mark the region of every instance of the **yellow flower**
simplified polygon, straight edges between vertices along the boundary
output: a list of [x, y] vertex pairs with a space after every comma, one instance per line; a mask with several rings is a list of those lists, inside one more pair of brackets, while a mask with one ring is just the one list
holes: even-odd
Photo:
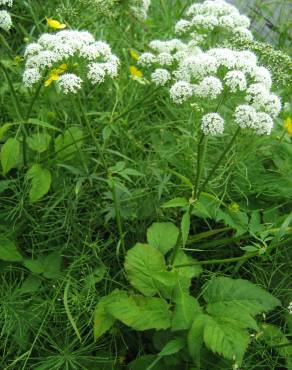
[[289, 135], [292, 135], [292, 121], [291, 117], [287, 117], [287, 118], [288, 119], [284, 120], [284, 127]]
[[143, 77], [143, 73], [134, 66], [130, 66], [129, 69], [130, 73], [133, 78], [141, 78]]
[[61, 74], [62, 74], [66, 71], [68, 67], [67, 64], [61, 64], [61, 65], [54, 69], [49, 73], [49, 77], [44, 83], [44, 84], [46, 87], [50, 86], [53, 82], [58, 80], [59, 79]]
[[130, 49], [130, 54], [133, 59], [137, 61], [138, 61], [140, 56], [139, 55], [139, 54], [134, 51], [135, 50]]
[[52, 28], [57, 30], [66, 28], [66, 25], [64, 24], [62, 24], [58, 21], [51, 18], [46, 17], [47, 25]]
[[230, 207], [228, 207], [231, 212], [236, 213], [239, 211], [240, 207], [236, 202], [232, 202], [229, 206]]

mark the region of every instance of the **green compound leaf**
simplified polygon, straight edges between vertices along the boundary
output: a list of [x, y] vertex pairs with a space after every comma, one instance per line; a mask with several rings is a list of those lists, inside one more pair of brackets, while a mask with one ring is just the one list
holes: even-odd
[[139, 295], [122, 298], [112, 303], [106, 307], [106, 311], [121, 322], [135, 330], [141, 331], [153, 329], [160, 330], [169, 328], [171, 324], [171, 314], [168, 303], [163, 298], [146, 297]]
[[94, 337], [96, 341], [99, 338], [112, 327], [116, 319], [108, 312], [107, 312], [106, 308], [113, 303], [123, 299], [127, 298], [127, 293], [123, 291], [116, 289], [112, 293], [105, 297], [101, 298], [95, 309], [94, 316]]
[[31, 180], [31, 188], [29, 194], [29, 198], [32, 203], [37, 201], [41, 199], [49, 190], [51, 185], [51, 174], [49, 170], [45, 169], [42, 168], [39, 164], [35, 164], [29, 169], [27, 173], [27, 177]]
[[224, 310], [231, 307], [241, 312], [245, 312], [251, 315], [256, 315], [273, 309], [280, 304], [280, 301], [269, 293], [246, 280], [238, 279], [236, 280], [225, 277], [219, 277], [210, 281], [203, 293], [204, 299], [208, 303], [207, 310], [215, 310], [224, 312]]
[[18, 252], [16, 245], [9, 239], [3, 236], [0, 236], [0, 260], [1, 260], [9, 262], [21, 262], [23, 259], [22, 255]]
[[181, 228], [182, 238], [183, 246], [184, 248], [189, 235], [190, 225], [190, 214], [188, 209], [183, 216], [182, 219], [181, 224]]
[[227, 359], [232, 360], [236, 360], [237, 363], [240, 364], [249, 342], [250, 338], [248, 331], [237, 326], [231, 324], [227, 322], [222, 322], [213, 318], [206, 321], [204, 328], [204, 342], [207, 348], [213, 352], [223, 356]]
[[178, 238], [179, 232], [178, 228], [172, 223], [154, 223], [147, 229], [147, 240], [150, 245], [157, 248], [161, 253], [165, 254], [175, 246]]
[[204, 329], [206, 324], [211, 318], [210, 316], [203, 314], [198, 314], [195, 318], [193, 322], [190, 330], [189, 330], [187, 338], [188, 348], [189, 353], [198, 366], [200, 366], [200, 358], [201, 350], [203, 345], [204, 337]]
[[168, 298], [171, 294], [176, 282], [175, 274], [168, 271], [163, 256], [155, 247], [145, 244], [137, 243], [134, 247], [127, 252], [125, 263], [125, 269], [131, 284], [135, 288], [146, 296], [153, 296], [159, 292], [164, 296]]
[[175, 307], [172, 318], [172, 328], [171, 326], [172, 331], [186, 330], [190, 328], [194, 319], [201, 311], [198, 301], [192, 296], [188, 293], [184, 292], [181, 289], [176, 296], [174, 301], [175, 303]]
[[3, 175], [6, 175], [12, 168], [16, 167], [19, 161], [20, 155], [20, 143], [17, 139], [13, 138], [9, 138], [3, 146], [2, 145], [1, 152], [1, 164], [3, 172]]
[[36, 151], [36, 152], [41, 153], [45, 152], [49, 147], [51, 139], [51, 137], [49, 134], [45, 133], [37, 133], [35, 134], [34, 134], [30, 137], [27, 138], [27, 143], [31, 150]]

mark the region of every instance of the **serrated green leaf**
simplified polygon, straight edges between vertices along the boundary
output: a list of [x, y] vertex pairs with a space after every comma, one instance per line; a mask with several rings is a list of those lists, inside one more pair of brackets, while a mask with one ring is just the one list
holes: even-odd
[[212, 304], [213, 309], [223, 311], [229, 307], [237, 308], [240, 311], [246, 312], [252, 315], [254, 315], [269, 311], [280, 305], [280, 301], [269, 293], [257, 286], [246, 280], [240, 279], [232, 279], [225, 277], [218, 277], [220, 278], [215, 278], [210, 281], [203, 293], [204, 298], [208, 304]]
[[268, 324], [263, 324], [261, 327], [263, 335], [259, 337], [259, 338], [264, 340], [268, 346], [276, 350], [277, 350], [280, 355], [281, 356], [292, 361], [292, 346], [285, 334], [282, 332], [281, 328], [278, 327], [274, 325]]
[[235, 360], [240, 365], [249, 342], [250, 338], [248, 331], [237, 326], [235, 326], [227, 322], [221, 322], [213, 318], [206, 321], [204, 328], [204, 342], [207, 348], [213, 352], [223, 356], [225, 358], [231, 360]]
[[181, 223], [181, 228], [182, 238], [183, 246], [184, 248], [189, 235], [190, 225], [190, 215], [188, 209], [187, 212], [183, 215]]
[[1, 164], [3, 172], [3, 175], [6, 175], [12, 168], [16, 167], [19, 161], [20, 155], [20, 144], [18, 140], [14, 138], [9, 138], [3, 146], [2, 145], [1, 152]]
[[187, 340], [188, 346], [188, 350], [190, 355], [197, 365], [200, 367], [200, 355], [203, 344], [204, 338], [204, 330], [206, 323], [211, 319], [208, 315], [202, 314], [198, 314], [194, 319], [191, 328], [188, 333]]
[[167, 270], [163, 255], [154, 247], [146, 244], [137, 243], [134, 247], [127, 252], [125, 263], [125, 270], [132, 286], [142, 293], [147, 296], [152, 296], [160, 292], [166, 297], [170, 296], [175, 284], [175, 275]]
[[171, 271], [178, 276], [177, 277], [180, 286], [182, 290], [187, 291], [188, 291], [189, 288], [191, 284], [191, 280], [195, 277], [199, 276], [200, 275], [202, 271], [202, 267], [198, 264], [196, 264], [192, 265], [192, 263], [197, 262], [193, 258], [181, 250], [179, 250], [176, 255], [173, 265], [176, 266], [191, 264], [191, 265], [189, 266], [180, 267], [176, 267]]
[[157, 248], [161, 253], [165, 254], [176, 245], [179, 233], [178, 228], [172, 223], [154, 223], [147, 229], [147, 238], [148, 244], [152, 245], [152, 246]]
[[29, 194], [30, 203], [31, 202], [35, 202], [39, 200], [49, 191], [51, 184], [51, 174], [49, 170], [45, 169], [42, 168], [39, 164], [35, 164], [29, 169], [27, 173], [27, 177], [31, 180], [31, 188]]
[[256, 322], [249, 313], [244, 310], [239, 310], [238, 307], [231, 305], [226, 307], [216, 303], [213, 304], [208, 304], [207, 311], [211, 316], [221, 320], [223, 322], [228, 322], [232, 324], [236, 325], [244, 329], [249, 328], [259, 332], [259, 328]]
[[191, 296], [189, 293], [185, 292], [180, 289], [176, 296], [174, 300], [175, 304], [175, 307], [172, 318], [172, 328], [171, 326], [172, 331], [186, 330], [190, 328], [194, 319], [201, 311], [199, 304], [195, 297]]
[[31, 136], [27, 138], [27, 143], [30, 148], [34, 151], [41, 153], [45, 152], [49, 147], [51, 139], [51, 137], [49, 134], [45, 133], [36, 133]]
[[6, 123], [0, 127], [0, 140], [2, 140], [2, 139], [6, 133], [14, 124], [10, 123]]
[[184, 207], [189, 205], [189, 201], [185, 198], [181, 197], [176, 197], [178, 198], [174, 198], [164, 203], [161, 207], [164, 208], [169, 208]]
[[26, 259], [25, 261], [24, 259], [23, 265], [32, 272], [36, 274], [40, 274], [44, 272], [44, 267], [43, 263], [39, 260], [32, 260]]
[[55, 251], [46, 256], [43, 261], [44, 267], [43, 277], [50, 279], [55, 279], [59, 277], [60, 276], [61, 268], [62, 258], [59, 251]]
[[3, 236], [0, 236], [0, 260], [1, 260], [9, 262], [21, 262], [23, 259], [22, 255], [18, 252], [16, 245], [9, 239]]
[[159, 356], [169, 356], [179, 352], [185, 345], [185, 340], [182, 338], [175, 338], [166, 343], [165, 345], [159, 353]]
[[169, 309], [169, 306], [166, 301], [161, 298], [147, 297], [141, 295], [137, 295], [119, 299], [106, 307], [106, 311], [121, 322], [135, 330], [141, 331], [153, 329], [160, 330], [170, 328], [171, 313]]
[[112, 303], [121, 299], [127, 298], [127, 293], [123, 291], [116, 289], [110, 294], [100, 299], [95, 309], [94, 314], [94, 337], [96, 341], [99, 338], [112, 327], [116, 319], [110, 314], [106, 310], [107, 306], [112, 304]]

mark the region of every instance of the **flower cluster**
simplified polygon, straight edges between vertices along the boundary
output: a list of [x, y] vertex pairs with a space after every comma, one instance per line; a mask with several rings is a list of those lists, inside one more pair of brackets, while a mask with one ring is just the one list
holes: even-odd
[[147, 18], [148, 10], [151, 3], [151, 0], [132, 0], [132, 5], [131, 3], [130, 8], [135, 16], [139, 19], [144, 20]]
[[[84, 76], [93, 84], [98, 84], [103, 82], [106, 77], [115, 78], [118, 73], [119, 59], [112, 53], [108, 44], [102, 41], [96, 41], [90, 33], [86, 31], [63, 30], [53, 34], [46, 33], [40, 36], [37, 42], [29, 44], [25, 51], [26, 64], [23, 79], [25, 86], [31, 87], [43, 78], [47, 76], [49, 77], [45, 83], [47, 87], [52, 81], [56, 81], [61, 90], [65, 93], [75, 93], [80, 90], [83, 82]], [[80, 77], [75, 74], [77, 70], [82, 76]]]
[[234, 35], [246, 40], [252, 40], [253, 38], [252, 34], [249, 29], [250, 25], [250, 21], [248, 17], [240, 14], [237, 8], [223, 0], [207, 0], [202, 3], [195, 3], [189, 7], [186, 13], [186, 19], [182, 19], [177, 22], [175, 28], [175, 33], [182, 35], [188, 34], [192, 37], [197, 34], [211, 32], [215, 29], [218, 30], [218, 35], [223, 34], [225, 37]]
[[[0, 29], [2, 28], [3, 30], [8, 31], [11, 29], [12, 25], [12, 21], [10, 13], [6, 10], [0, 10]], [[5, 6], [12, 7], [13, 3], [13, 0], [0, 0], [0, 6]]]
[[[231, 97], [236, 97], [236, 105], [232, 108], [234, 113], [233, 120], [243, 129], [249, 128], [258, 134], [270, 134], [273, 126], [273, 121], [281, 111], [281, 103], [279, 98], [271, 92], [272, 80], [269, 70], [263, 66], [259, 65], [255, 54], [247, 50], [238, 51], [227, 48], [212, 48], [204, 52], [201, 48], [197, 46], [196, 40], [185, 43], [177, 38], [167, 41], [153, 40], [149, 45], [151, 51], [142, 53], [137, 63], [143, 67], [154, 67], [154, 72], [149, 76], [153, 83], [162, 86], [169, 85], [170, 96], [175, 103], [181, 104], [191, 98], [197, 99], [201, 102], [206, 101], [206, 105], [227, 95]], [[207, 115], [206, 120], [202, 120], [202, 131], [211, 135], [222, 133], [224, 127], [222, 121], [217, 119], [212, 119]]]

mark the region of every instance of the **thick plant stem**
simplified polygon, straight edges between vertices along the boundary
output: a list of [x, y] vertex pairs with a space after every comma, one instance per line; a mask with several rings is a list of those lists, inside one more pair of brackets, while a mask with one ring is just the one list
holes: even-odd
[[201, 193], [202, 193], [212, 177], [219, 166], [225, 157], [226, 155], [232, 147], [240, 131], [240, 127], [238, 127], [229, 143], [226, 147], [224, 151], [223, 151], [211, 170], [209, 174], [203, 183], [199, 190], [197, 195], [197, 199], [199, 198]]
[[120, 240], [123, 252], [124, 256], [126, 252], [125, 246], [124, 235], [122, 225], [120, 210], [119, 203], [117, 198], [115, 184], [113, 179], [112, 183], [111, 190], [113, 198], [114, 206], [116, 217], [116, 221], [118, 229]]
[[194, 192], [194, 197], [197, 198], [197, 194], [201, 176], [202, 171], [206, 153], [206, 152], [208, 137], [205, 135], [203, 133], [199, 141], [197, 151], [197, 170], [195, 183]]
[[103, 155], [102, 149], [94, 132], [91, 126], [85, 111], [79, 95], [78, 94], [77, 100], [86, 125], [92, 139], [103, 164], [104, 168], [106, 168], [106, 164], [105, 159]]
[[254, 257], [259, 256], [259, 252], [253, 252], [255, 253], [250, 253], [250, 254], [238, 257], [223, 259], [217, 259], [202, 261], [198, 261], [191, 263], [176, 265], [172, 266], [175, 268], [178, 268], [189, 267], [197, 265], [207, 265], [222, 264], [235, 263], [233, 262], [245, 261]]

